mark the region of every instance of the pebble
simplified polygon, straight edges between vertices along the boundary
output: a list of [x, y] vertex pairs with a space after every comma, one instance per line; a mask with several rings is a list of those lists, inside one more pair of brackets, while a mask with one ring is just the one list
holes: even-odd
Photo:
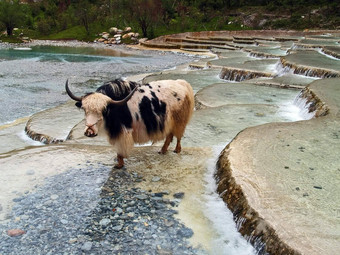
[[152, 179], [152, 182], [158, 182], [162, 179], [160, 177], [156, 176], [155, 175]]
[[81, 248], [82, 250], [86, 251], [90, 251], [92, 248], [92, 242], [85, 242]]
[[26, 173], [26, 175], [34, 175], [35, 173], [35, 171], [33, 170], [27, 170]]
[[102, 226], [106, 226], [112, 221], [109, 219], [105, 218], [103, 219], [98, 223]]
[[148, 197], [146, 195], [142, 194], [143, 195], [136, 195], [135, 197], [138, 199], [142, 200], [146, 200]]
[[68, 225], [68, 221], [64, 219], [61, 219], [60, 221], [61, 223], [66, 225], [67, 223]]
[[184, 197], [184, 192], [177, 192], [179, 193], [175, 193], [173, 196], [174, 198], [179, 199], [183, 199]]
[[8, 236], [13, 237], [19, 236], [24, 234], [27, 233], [23, 230], [19, 229], [11, 229], [7, 231]]
[[59, 196], [55, 194], [54, 194], [49, 197], [53, 200], [59, 199], [58, 198]]

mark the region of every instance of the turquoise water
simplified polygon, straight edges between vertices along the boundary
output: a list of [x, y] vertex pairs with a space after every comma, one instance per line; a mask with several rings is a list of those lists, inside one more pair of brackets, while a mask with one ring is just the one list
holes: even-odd
[[116, 60], [123, 57], [131, 57], [132, 55], [118, 51], [98, 48], [84, 47], [73, 47], [51, 46], [35, 46], [31, 47], [21, 47], [5, 49], [0, 49], [0, 60], [7, 60], [30, 59], [34, 59], [40, 61], [70, 62], [91, 62], [104, 61], [108, 62]]

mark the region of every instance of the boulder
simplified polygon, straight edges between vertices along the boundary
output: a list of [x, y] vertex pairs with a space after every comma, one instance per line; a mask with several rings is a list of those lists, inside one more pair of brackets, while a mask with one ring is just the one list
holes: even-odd
[[118, 32], [118, 28], [114, 27], [112, 27], [109, 29], [109, 33], [112, 35], [114, 35]]
[[109, 33], [104, 32], [102, 35], [102, 39], [103, 37], [106, 41], [109, 37]]
[[124, 30], [125, 33], [128, 33], [132, 31], [131, 27], [125, 27]]
[[127, 34], [125, 34], [121, 37], [124, 39], [132, 38], [131, 37], [131, 35]]

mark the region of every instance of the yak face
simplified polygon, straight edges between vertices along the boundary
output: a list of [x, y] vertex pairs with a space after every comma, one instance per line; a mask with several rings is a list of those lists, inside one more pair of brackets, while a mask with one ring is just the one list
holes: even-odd
[[88, 95], [83, 98], [81, 102], [77, 102], [76, 105], [80, 105], [83, 110], [84, 110], [85, 114], [85, 128], [84, 135], [88, 137], [92, 137], [97, 136], [99, 132], [103, 126], [103, 112], [106, 108], [108, 104], [111, 100], [110, 98], [102, 94], [98, 93], [94, 93]]

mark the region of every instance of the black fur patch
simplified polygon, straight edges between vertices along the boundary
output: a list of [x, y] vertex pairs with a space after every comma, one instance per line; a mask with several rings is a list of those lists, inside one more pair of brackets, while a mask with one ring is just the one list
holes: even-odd
[[143, 120], [147, 129], [147, 134], [151, 134], [158, 131], [163, 131], [164, 129], [164, 125], [166, 114], [166, 103], [159, 101], [158, 97], [156, 96], [154, 92], [150, 92], [152, 96], [151, 101], [148, 97], [144, 96], [141, 101], [139, 105], [139, 109]]
[[137, 90], [141, 93], [144, 93], [146, 91], [142, 89]]
[[121, 105], [109, 104], [103, 112], [103, 116], [105, 121], [105, 126], [108, 132], [111, 139], [113, 139], [117, 138], [120, 134], [124, 126], [127, 128], [132, 128], [132, 116], [129, 109], [127, 105]]
[[135, 117], [138, 122], [139, 120], [139, 114], [137, 113], [135, 113]]
[[96, 92], [101, 93], [110, 97], [111, 99], [116, 100], [121, 100], [125, 98], [138, 84], [135, 82], [129, 81], [131, 82], [126, 82], [121, 79], [114, 79], [116, 80], [106, 82], [96, 90]]

